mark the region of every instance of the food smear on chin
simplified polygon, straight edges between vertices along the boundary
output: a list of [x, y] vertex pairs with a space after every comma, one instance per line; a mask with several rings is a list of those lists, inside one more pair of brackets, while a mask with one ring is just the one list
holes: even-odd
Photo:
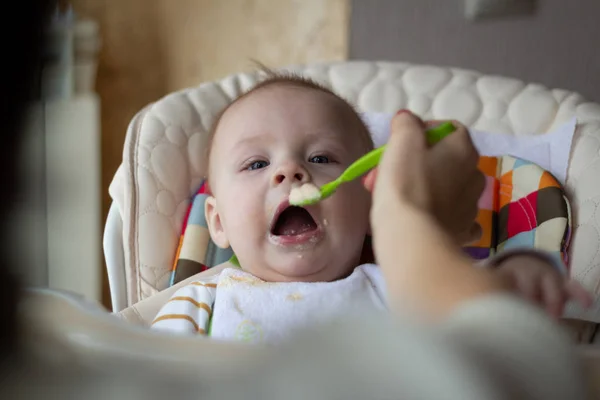
[[315, 185], [311, 183], [306, 183], [300, 186], [293, 187], [290, 193], [289, 200], [290, 204], [297, 205], [305, 204], [307, 202], [311, 202], [317, 200], [321, 198], [321, 194], [319, 188]]

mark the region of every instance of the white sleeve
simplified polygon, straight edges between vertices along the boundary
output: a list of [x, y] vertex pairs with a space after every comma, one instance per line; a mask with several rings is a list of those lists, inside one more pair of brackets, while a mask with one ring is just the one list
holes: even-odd
[[192, 283], [177, 290], [167, 303], [163, 306], [156, 316], [151, 326], [152, 329], [182, 334], [201, 334], [206, 335], [208, 332], [208, 328], [216, 293], [216, 284], [212, 281], [198, 281]]
[[471, 301], [457, 309], [445, 323], [442, 328], [463, 351], [468, 358], [480, 365], [482, 370], [506, 388], [511, 388], [512, 398], [545, 399], [584, 399], [585, 375], [570, 338], [560, 327], [532, 305], [515, 297], [507, 295], [497, 295]]

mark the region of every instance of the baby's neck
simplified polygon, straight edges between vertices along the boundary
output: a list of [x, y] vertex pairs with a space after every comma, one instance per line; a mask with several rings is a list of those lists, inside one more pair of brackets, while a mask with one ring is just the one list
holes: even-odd
[[342, 280], [348, 278], [360, 264], [357, 264], [352, 267], [344, 269], [343, 273], [336, 276], [330, 277], [327, 279], [322, 279], [321, 274], [308, 276], [304, 277], [290, 276], [283, 275], [274, 271], [274, 273], [262, 274], [253, 273], [252, 271], [260, 270], [262, 273], [265, 269], [245, 268], [239, 262], [234, 255], [229, 261], [232, 267], [239, 269], [252, 276], [265, 282], [332, 282]]

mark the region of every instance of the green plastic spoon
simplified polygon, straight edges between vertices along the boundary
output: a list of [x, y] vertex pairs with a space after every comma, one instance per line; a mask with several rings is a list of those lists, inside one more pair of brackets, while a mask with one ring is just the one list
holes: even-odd
[[[384, 145], [367, 153], [352, 164], [335, 180], [325, 184], [319, 188], [318, 193], [316, 190], [309, 195], [299, 196], [290, 196], [290, 204], [296, 206], [305, 206], [314, 204], [331, 196], [341, 184], [352, 181], [360, 177], [378, 165], [386, 146]], [[426, 138], [429, 145], [433, 145], [440, 141], [456, 129], [451, 122], [445, 122], [437, 126], [426, 130]]]

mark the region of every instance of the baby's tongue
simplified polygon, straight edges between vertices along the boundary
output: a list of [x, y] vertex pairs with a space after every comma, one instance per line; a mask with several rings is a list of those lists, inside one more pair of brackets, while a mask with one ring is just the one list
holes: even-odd
[[316, 229], [316, 224], [311, 216], [305, 209], [298, 207], [288, 207], [279, 217], [273, 233], [280, 236], [289, 236], [298, 235]]

